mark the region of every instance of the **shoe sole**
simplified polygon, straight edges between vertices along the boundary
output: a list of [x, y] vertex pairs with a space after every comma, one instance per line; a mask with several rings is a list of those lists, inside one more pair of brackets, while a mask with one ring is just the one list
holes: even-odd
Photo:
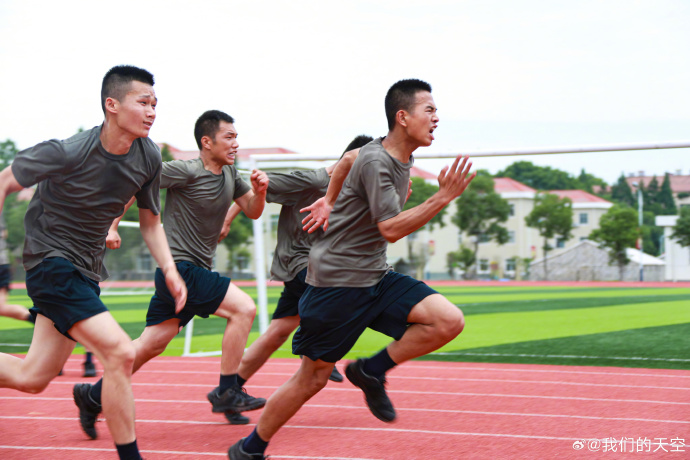
[[363, 391], [367, 405], [373, 415], [380, 420], [387, 423], [393, 422], [395, 419], [397, 414], [394, 414], [392, 418], [383, 414], [369, 402], [369, 398], [366, 392], [363, 387], [363, 384], [360, 380], [358, 375], [352, 370], [356, 364], [356, 362], [352, 362], [347, 366], [345, 370], [345, 374], [348, 380], [355, 386], [359, 388]]
[[[84, 433], [90, 438], [95, 440], [98, 436], [95, 427], [85, 427], [82, 418], [82, 405], [86, 405], [79, 391], [76, 385], [73, 389], [73, 396], [75, 404], [79, 408], [79, 413], [80, 425]], [[94, 420], [94, 426], [97, 419], [97, 414]]]

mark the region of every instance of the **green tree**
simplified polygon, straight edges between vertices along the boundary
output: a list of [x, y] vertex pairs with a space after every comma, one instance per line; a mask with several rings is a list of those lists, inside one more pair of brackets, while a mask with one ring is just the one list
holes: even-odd
[[657, 197], [657, 204], [659, 205], [661, 213], [665, 215], [677, 215], [677, 209], [673, 195], [670, 182], [670, 175], [666, 173]]
[[562, 198], [556, 195], [547, 193], [541, 193], [536, 196], [534, 207], [530, 213], [525, 219], [527, 226], [537, 228], [540, 234], [543, 238], [544, 265], [545, 279], [548, 280], [548, 252], [553, 249], [549, 244], [549, 240], [555, 237], [559, 237], [567, 241], [572, 237], [573, 216], [572, 203], [568, 197]]
[[0, 142], [0, 170], [3, 169], [10, 164], [18, 152], [19, 151], [14, 142], [10, 139], [6, 139], [5, 141]]
[[580, 174], [577, 178], [577, 182], [580, 184], [576, 188], [584, 190], [593, 193], [594, 186], [598, 186], [602, 189], [606, 188], [607, 184], [604, 180], [593, 175], [585, 172], [584, 167]]
[[252, 220], [245, 216], [244, 212], [240, 212], [232, 222], [229, 232], [225, 239], [223, 239], [223, 243], [228, 249], [230, 255], [227, 270], [232, 271], [235, 266], [238, 257], [245, 255], [247, 252], [246, 245], [250, 242], [253, 235], [253, 225]]
[[658, 215], [660, 210], [658, 204], [658, 197], [660, 190], [659, 183], [655, 175], [652, 179], [643, 193], [644, 208], [652, 212], [656, 215]]
[[[493, 178], [486, 171], [479, 171], [477, 176], [466, 190], [456, 201], [457, 212], [452, 218], [452, 222], [474, 239], [474, 251], [475, 259], [478, 255], [479, 243], [483, 241], [495, 240], [500, 245], [507, 243], [509, 238], [507, 229], [501, 225], [508, 220], [510, 213], [510, 204], [495, 191]], [[476, 275], [476, 263], [474, 272]]]
[[680, 211], [680, 215], [677, 221], [672, 234], [671, 233], [671, 238], [675, 239], [681, 246], [686, 247], [690, 246], [690, 207], [683, 207]]
[[624, 175], [622, 173], [616, 184], [611, 187], [611, 199], [615, 202], [631, 206], [635, 206], [636, 199], [631, 188], [626, 180]]
[[470, 267], [476, 262], [475, 253], [470, 249], [463, 245], [456, 251], [447, 252], [446, 259], [448, 272], [451, 277], [454, 276], [455, 269], [461, 270], [463, 278], [467, 279]]
[[495, 177], [509, 177], [522, 183], [538, 190], [555, 190], [574, 189], [579, 187], [580, 183], [566, 172], [549, 167], [544, 167], [535, 165], [528, 161], [519, 161], [510, 165], [504, 170], [498, 172]]
[[[437, 225], [440, 227], [444, 227], [443, 217], [446, 213], [446, 208], [443, 208], [440, 212], [429, 221], [425, 226], [414, 232], [406, 237], [408, 248], [408, 262], [414, 267], [418, 279], [422, 277], [422, 271], [428, 260], [429, 256], [428, 251], [423, 249], [416, 253], [413, 250], [413, 244], [416, 237], [416, 232], [427, 228], [431, 230]], [[439, 189], [438, 185], [430, 184], [420, 177], [412, 177], [412, 192], [404, 206], [403, 210], [407, 210], [419, 205], [436, 193]]]
[[622, 282], [625, 266], [631, 261], [627, 256], [627, 249], [634, 246], [640, 233], [638, 227], [638, 216], [636, 211], [632, 208], [617, 204], [612, 207], [600, 218], [599, 227], [590, 233], [589, 239], [599, 242], [604, 247], [608, 249], [609, 259], [610, 263], [618, 265], [619, 269], [619, 278]]
[[162, 160], [163, 162], [172, 161], [175, 159], [172, 155], [170, 148], [168, 144], [164, 143], [162, 148], [161, 149], [161, 154]]

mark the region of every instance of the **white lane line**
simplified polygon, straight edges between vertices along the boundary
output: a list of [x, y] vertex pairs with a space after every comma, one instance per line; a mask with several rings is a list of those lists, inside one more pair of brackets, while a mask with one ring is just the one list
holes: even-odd
[[[398, 380], [417, 380], [438, 381], [446, 384], [450, 379], [454, 382], [489, 382], [510, 383], [552, 385], [559, 385], [585, 387], [627, 388], [636, 389], [669, 390], [690, 391], [690, 387], [671, 387], [648, 385], [640, 385], [596, 383], [558, 381], [528, 380], [492, 379], [470, 378], [448, 378], [413, 376], [401, 376], [395, 375], [390, 378], [391, 381]], [[196, 375], [203, 374], [210, 374], [217, 375], [218, 372], [167, 371], [150, 371], [140, 370], [136, 374], [192, 374]], [[260, 375], [267, 376], [282, 376], [289, 377], [293, 374], [285, 373], [274, 373], [264, 372]], [[70, 384], [81, 383], [81, 381], [55, 381], [54, 384]], [[132, 385], [144, 385], [146, 384], [137, 382]], [[177, 384], [180, 385], [188, 385], [186, 384]], [[189, 384], [190, 386], [195, 384]]]
[[[60, 447], [20, 446], [14, 446], [0, 445], [0, 449], [25, 450], [40, 450], [63, 451], [103, 452], [113, 452], [113, 449], [99, 448]], [[140, 450], [141, 453], [149, 454], [174, 455], [207, 456], [214, 456], [227, 458], [227, 453], [203, 452], [171, 451], [151, 450]], [[342, 457], [293, 456], [270, 454], [271, 458], [299, 459], [318, 460], [380, 460], [382, 459], [368, 458]]]

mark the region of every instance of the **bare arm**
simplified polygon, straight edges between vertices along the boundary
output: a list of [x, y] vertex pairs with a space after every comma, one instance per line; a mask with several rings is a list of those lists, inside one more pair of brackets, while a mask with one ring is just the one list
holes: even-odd
[[326, 195], [307, 207], [300, 210], [301, 213], [306, 212], [310, 212], [302, 221], [304, 225], [302, 229], [312, 233], [322, 225], [325, 232], [328, 228], [328, 218], [333, 207], [341, 190], [345, 180], [351, 169], [353, 164], [359, 153], [359, 148], [346, 153], [334, 166], [332, 170], [328, 171], [331, 176]]
[[254, 170], [251, 175], [250, 178], [252, 186], [252, 190], [236, 200], [234, 201], [245, 214], [248, 217], [252, 219], [258, 219], [261, 215], [264, 209], [266, 196], [269, 180], [267, 175], [262, 171], [258, 170]]
[[220, 233], [218, 241], [220, 243], [228, 235], [231, 225], [233, 221], [239, 214], [241, 210], [237, 203], [233, 203], [228, 210]]
[[169, 248], [166, 236], [162, 227], [159, 215], [155, 215], [148, 209], [139, 208], [139, 213], [141, 234], [152, 255], [158, 264], [165, 276], [167, 287], [175, 299], [176, 303], [175, 310], [177, 314], [183, 309], [186, 302], [187, 294], [187, 289], [185, 284], [177, 270]]
[[0, 172], [0, 212], [1, 212], [6, 198], [9, 194], [14, 193], [21, 191], [24, 187], [18, 183], [11, 169], [10, 165]]
[[438, 176], [439, 190], [426, 201], [415, 207], [402, 212], [394, 217], [378, 223], [379, 230], [384, 238], [390, 242], [394, 242], [421, 228], [453, 200], [462, 194], [477, 173], [469, 174], [472, 164], [466, 155], [461, 161], [461, 156], [458, 156], [449, 170], [447, 165]]
[[121, 247], [121, 238], [118, 231], [118, 226], [125, 214], [135, 201], [135, 197], [132, 197], [128, 203], [125, 206], [123, 214], [114, 220], [109, 229], [108, 234], [106, 238], [106, 244], [107, 248], [112, 249], [117, 249]]

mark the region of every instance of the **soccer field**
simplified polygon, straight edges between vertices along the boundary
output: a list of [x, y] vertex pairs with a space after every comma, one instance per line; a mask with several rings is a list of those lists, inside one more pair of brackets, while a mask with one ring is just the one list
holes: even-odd
[[[446, 286], [435, 287], [466, 313], [466, 328], [460, 336], [437, 352], [424, 358], [431, 360], [609, 366], [684, 369], [690, 369], [690, 288], [674, 288], [545, 287], [494, 285], [483, 287]], [[136, 338], [143, 329], [150, 293], [132, 295], [103, 295], [103, 300], [129, 335]], [[33, 330], [31, 324], [0, 317], [0, 352], [25, 353]], [[192, 352], [219, 350], [224, 323], [219, 317], [195, 320]], [[384, 347], [390, 341], [386, 336], [367, 330], [346, 358], [370, 355]], [[169, 346], [164, 354], [173, 356], [182, 354], [184, 338], [183, 332]], [[9, 302], [30, 305], [24, 290], [12, 290]], [[274, 309], [282, 288], [268, 287], [269, 313]], [[289, 340], [275, 353], [274, 357], [293, 357]], [[255, 321], [250, 343], [258, 336], [258, 321]], [[256, 299], [256, 288], [243, 289]], [[83, 353], [83, 348], [77, 347], [74, 353]]]

